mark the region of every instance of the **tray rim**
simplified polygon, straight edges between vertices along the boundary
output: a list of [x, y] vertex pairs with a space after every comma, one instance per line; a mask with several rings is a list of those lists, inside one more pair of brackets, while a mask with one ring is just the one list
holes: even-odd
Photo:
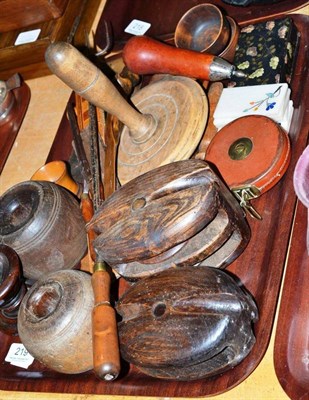
[[[301, 372], [305, 373], [305, 367], [300, 362], [292, 364], [289, 361], [289, 353], [293, 348], [293, 355], [299, 349], [298, 344], [299, 338], [303, 339], [300, 332], [302, 327], [300, 317], [308, 315], [309, 307], [298, 308], [305, 296], [305, 283], [309, 281], [309, 258], [306, 247], [305, 233], [300, 239], [296, 235], [301, 230], [306, 231], [308, 219], [306, 215], [308, 211], [304, 205], [298, 200], [296, 205], [295, 218], [291, 235], [290, 253], [287, 260], [286, 272], [283, 284], [281, 300], [279, 308], [277, 327], [275, 334], [274, 353], [274, 368], [278, 381], [285, 392], [292, 400], [304, 400], [309, 397], [309, 383], [307, 391], [300, 381], [299, 377]], [[294, 285], [295, 281], [298, 277], [302, 277], [302, 285], [297, 291]], [[296, 354], [296, 359], [301, 360], [301, 354]], [[294, 334], [290, 341], [291, 331], [298, 334]], [[296, 321], [293, 325], [287, 322]], [[300, 372], [296, 367], [303, 368]], [[296, 259], [301, 262], [292, 262]], [[309, 317], [306, 318], [309, 322]]]
[[[267, 346], [266, 345], [265, 351], [264, 350], [262, 355], [261, 353], [261, 358], [260, 358], [258, 363], [257, 364], [248, 375], [247, 375], [242, 378], [241, 383], [249, 374], [250, 375], [257, 366], [263, 357], [266, 350]], [[81, 393], [78, 391], [79, 392], [72, 391], [74, 392], [68, 391], [64, 392], [61, 393]], [[234, 385], [228, 388], [228, 390], [233, 389], [231, 388], [239, 384], [240, 382], [239, 382]], [[277, 283], [281, 281], [281, 276], [277, 278]], [[267, 344], [269, 341], [271, 331], [271, 328], [268, 337]], [[95, 392], [92, 394], [105, 394], [105, 393], [98, 392], [100, 393]], [[274, 308], [272, 315], [272, 319], [274, 317], [275, 307]], [[17, 389], [19, 390], [23, 390], [30, 391], [30, 389]], [[217, 394], [225, 392], [226, 390], [216, 393], [215, 394]], [[207, 395], [214, 395], [214, 392], [209, 394], [204, 394]], [[264, 201], [259, 202], [262, 204], [265, 202], [265, 198]], [[2, 389], [1, 384], [0, 382], [0, 389]], [[106, 394], [112, 394], [108, 392], [107, 392]], [[25, 385], [28, 386], [29, 388], [29, 385]], [[127, 394], [130, 395], [130, 393]], [[153, 396], [153, 395], [154, 394], [150, 395]], [[273, 319], [272, 322], [273, 324]], [[122, 394], [124, 393], [119, 393]]]

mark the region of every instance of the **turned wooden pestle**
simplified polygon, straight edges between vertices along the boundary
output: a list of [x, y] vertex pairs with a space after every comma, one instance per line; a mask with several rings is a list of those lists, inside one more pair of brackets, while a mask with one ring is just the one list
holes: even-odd
[[57, 42], [49, 45], [45, 54], [45, 59], [49, 69], [73, 90], [82, 97], [94, 105], [115, 116], [129, 128], [130, 134], [135, 141], [144, 140], [143, 137], [148, 137], [155, 129], [156, 123], [151, 115], [141, 113], [134, 108], [130, 106], [107, 77], [93, 64], [76, 49], [68, 43], [62, 42]]

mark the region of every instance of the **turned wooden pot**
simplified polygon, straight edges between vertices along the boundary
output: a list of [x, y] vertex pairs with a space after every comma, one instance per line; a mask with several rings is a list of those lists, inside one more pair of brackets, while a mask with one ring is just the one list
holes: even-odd
[[85, 227], [78, 202], [72, 194], [62, 187], [48, 181], [25, 181], [12, 187], [0, 197], [0, 240], [5, 244], [13, 248], [17, 253], [22, 263], [24, 277], [36, 280], [50, 272], [63, 269], [71, 269], [75, 267], [84, 255], [87, 247], [87, 240]]
[[29, 289], [21, 304], [18, 315], [18, 333], [22, 342], [33, 357], [48, 367], [58, 372], [72, 374], [84, 372], [93, 368], [91, 314], [94, 304], [94, 300], [90, 275], [82, 271], [72, 270], [54, 272], [39, 280]]
[[20, 304], [27, 290], [23, 277], [20, 261], [16, 252], [11, 247], [4, 245], [0, 245], [0, 330], [5, 333], [11, 335], [17, 334], [17, 315]]

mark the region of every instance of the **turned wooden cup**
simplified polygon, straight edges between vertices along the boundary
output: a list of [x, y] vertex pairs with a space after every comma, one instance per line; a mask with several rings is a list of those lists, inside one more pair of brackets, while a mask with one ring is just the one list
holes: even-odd
[[20, 304], [27, 290], [24, 281], [20, 261], [16, 252], [11, 247], [1, 244], [0, 247], [0, 330], [5, 333], [11, 335], [17, 334], [17, 315]]
[[229, 21], [231, 33], [230, 34], [230, 39], [227, 45], [223, 50], [218, 56], [232, 63], [233, 63], [237, 45], [240, 33], [240, 28], [237, 23], [234, 19], [228, 16], [227, 15], [227, 20]]
[[176, 26], [174, 40], [177, 47], [217, 55], [221, 53], [228, 44], [230, 37], [230, 25], [228, 20], [218, 7], [212, 4], [206, 3], [195, 6], [188, 10], [181, 18]]
[[87, 248], [87, 240], [85, 226], [77, 199], [68, 191], [57, 184], [45, 181], [25, 181], [12, 187], [0, 197], [0, 241], [14, 249], [17, 253], [22, 263], [24, 277], [36, 280], [50, 272], [63, 269], [73, 269], [83, 257]]
[[91, 315], [94, 304], [94, 300], [90, 274], [75, 270], [67, 270], [54, 272], [39, 280], [29, 289], [21, 304], [18, 315], [18, 333], [22, 342], [33, 357], [51, 369], [63, 373], [73, 374], [85, 372], [93, 368]]
[[60, 160], [58, 161], [52, 161], [46, 164], [41, 167], [32, 175], [31, 180], [40, 181], [46, 181], [53, 182], [59, 185], [64, 187], [70, 191], [77, 196], [81, 195], [80, 194], [80, 188], [78, 184], [74, 180], [69, 173], [66, 163]]

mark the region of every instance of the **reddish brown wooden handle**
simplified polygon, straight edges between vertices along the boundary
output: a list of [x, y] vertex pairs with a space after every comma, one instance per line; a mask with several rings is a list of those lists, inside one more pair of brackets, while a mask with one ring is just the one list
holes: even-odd
[[45, 59], [49, 69], [73, 90], [92, 104], [115, 116], [128, 127], [132, 136], [137, 138], [144, 135], [155, 126], [152, 116], [146, 114], [142, 114], [129, 105], [116, 88], [104, 74], [75, 48], [68, 43], [62, 42], [57, 42], [49, 45], [45, 54]]
[[97, 376], [102, 379], [107, 381], [116, 379], [118, 377], [120, 370], [120, 360], [118, 336], [116, 317], [115, 311], [109, 302], [110, 296], [110, 288], [111, 280], [109, 272], [99, 269], [92, 274], [92, 283], [95, 300], [95, 304], [92, 315], [93, 343], [93, 354], [94, 370]]
[[[110, 305], [110, 294], [111, 278], [105, 263], [95, 261], [93, 269], [92, 280], [92, 284], [94, 296], [94, 307], [92, 313], [93, 356], [94, 370], [97, 376], [101, 379], [109, 381], [117, 378], [120, 371], [120, 356], [118, 338], [118, 334], [115, 309]], [[83, 193], [81, 197], [81, 207], [83, 218], [87, 224], [93, 216], [93, 207], [92, 202], [87, 193]], [[96, 256], [92, 244], [95, 237], [95, 233], [92, 229], [88, 229], [87, 233], [88, 237], [88, 250], [93, 261]]]
[[123, 59], [127, 67], [133, 72], [139, 74], [147, 74], [166, 73], [174, 75], [178, 75], [187, 76], [193, 78], [209, 80], [210, 66], [215, 56], [208, 54], [204, 54], [189, 50], [177, 48], [157, 41], [148, 37], [140, 36], [135, 36], [128, 41], [123, 50]]

